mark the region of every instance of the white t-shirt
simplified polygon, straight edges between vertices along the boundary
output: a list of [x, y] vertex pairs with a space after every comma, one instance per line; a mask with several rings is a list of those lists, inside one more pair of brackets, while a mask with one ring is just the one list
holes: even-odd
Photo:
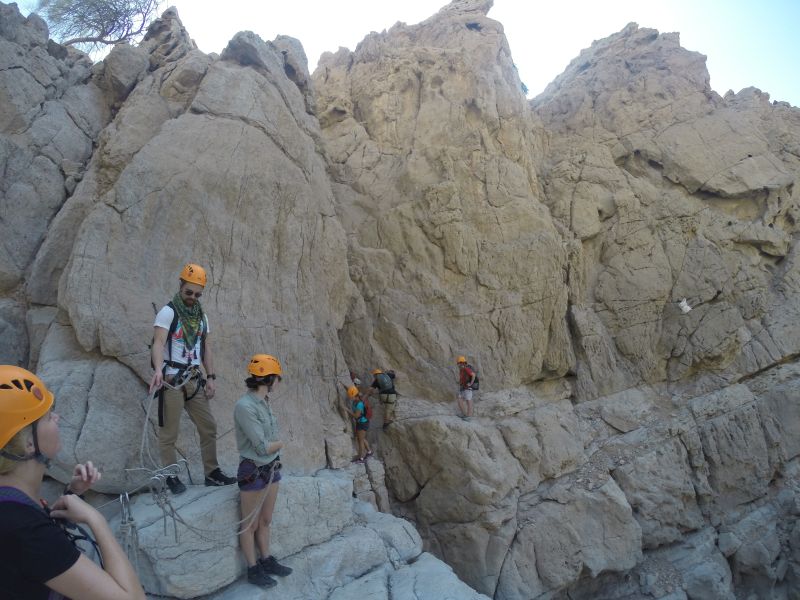
[[[197, 336], [194, 347], [188, 350], [185, 347], [181, 321], [179, 319], [175, 330], [172, 335], [171, 355], [167, 356], [168, 340], [165, 342], [163, 354], [165, 360], [169, 360], [181, 364], [189, 364], [202, 365], [201, 346], [202, 335], [204, 331], [207, 336], [211, 332], [206, 315], [204, 315], [200, 331]], [[174, 317], [174, 309], [166, 304], [158, 313], [155, 319], [154, 326], [163, 328], [168, 331]], [[178, 369], [168, 366], [166, 370], [166, 375], [172, 375], [177, 373]]]

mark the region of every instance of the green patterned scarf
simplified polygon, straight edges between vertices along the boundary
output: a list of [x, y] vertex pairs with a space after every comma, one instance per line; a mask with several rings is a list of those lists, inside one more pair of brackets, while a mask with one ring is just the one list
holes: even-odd
[[191, 308], [186, 306], [179, 291], [173, 298], [172, 301], [181, 323], [184, 340], [184, 347], [188, 353], [196, 344], [198, 333], [200, 332], [203, 316], [203, 312], [201, 304], [197, 299]]

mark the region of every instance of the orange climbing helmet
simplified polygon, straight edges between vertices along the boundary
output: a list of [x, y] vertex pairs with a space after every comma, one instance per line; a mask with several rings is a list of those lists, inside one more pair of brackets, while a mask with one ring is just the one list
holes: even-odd
[[252, 358], [248, 366], [248, 372], [252, 375], [260, 377], [264, 377], [270, 375], [275, 375], [282, 376], [282, 370], [280, 362], [273, 356], [265, 354], [255, 354]]
[[180, 279], [185, 282], [199, 285], [205, 287], [207, 282], [206, 272], [204, 268], [196, 264], [188, 263], [183, 268], [180, 275]]
[[467, 362], [467, 360], [465, 356], [458, 356], [457, 360], [457, 364], [466, 364]]
[[377, 375], [383, 373], [383, 371], [379, 368], [375, 368], [377, 369], [372, 370], [371, 374], [373, 375]]
[[0, 365], [0, 448], [4, 447], [17, 433], [27, 426], [32, 424], [47, 413], [53, 404], [54, 396], [37, 376], [25, 369], [17, 366], [7, 365]]
[[359, 392], [358, 388], [355, 386], [350, 386], [347, 391], [348, 397], [350, 398], [354, 398], [358, 396]]

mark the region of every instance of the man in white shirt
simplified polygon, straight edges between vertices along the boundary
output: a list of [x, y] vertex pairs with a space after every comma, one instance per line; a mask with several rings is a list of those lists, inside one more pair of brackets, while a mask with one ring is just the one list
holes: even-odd
[[[151, 351], [154, 373], [150, 385], [150, 391], [159, 390], [159, 452], [164, 467], [177, 462], [175, 446], [179, 430], [180, 418], [184, 407], [197, 428], [200, 439], [201, 453], [204, 466], [206, 486], [221, 486], [236, 483], [236, 479], [223, 474], [219, 468], [216, 449], [216, 423], [209, 407], [209, 399], [213, 398], [216, 390], [216, 376], [213, 369], [213, 355], [209, 341], [210, 329], [200, 301], [207, 280], [205, 270], [197, 264], [187, 264], [181, 272], [179, 292], [157, 313], [154, 325], [154, 341]], [[174, 495], [183, 492], [187, 489], [177, 476], [169, 476], [166, 483]], [[189, 374], [189, 381], [178, 389], [171, 388], [182, 380]], [[206, 373], [204, 381], [200, 370], [201, 365]]]

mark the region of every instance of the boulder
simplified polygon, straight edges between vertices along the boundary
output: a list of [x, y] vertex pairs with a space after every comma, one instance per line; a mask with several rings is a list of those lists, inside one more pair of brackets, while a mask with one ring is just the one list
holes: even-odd
[[[163, 508], [147, 493], [138, 497], [132, 508], [138, 531], [139, 549], [137, 557], [140, 577], [146, 590], [150, 593], [180, 598], [191, 598], [215, 591], [239, 579], [243, 572], [243, 562], [240, 557], [237, 529], [242, 526], [236, 485], [217, 489], [191, 485], [185, 494], [174, 498], [167, 492], [163, 499], [170, 502]], [[322, 548], [309, 551], [315, 557], [311, 559], [303, 549], [339, 543], [331, 540], [348, 528], [350, 538], [356, 538], [360, 531], [352, 531], [353, 517], [351, 498], [352, 485], [348, 477], [326, 476], [319, 477], [286, 477], [277, 498], [272, 527], [271, 552], [280, 559], [302, 553], [301, 560], [308, 561], [321, 568]], [[368, 528], [359, 528], [363, 538], [367, 531], [374, 540], [371, 547], [365, 540], [364, 557], [373, 549], [377, 555], [366, 560], [386, 561], [386, 551], [378, 535]], [[294, 579], [312, 580], [309, 574]], [[339, 560], [346, 558], [339, 553], [332, 559]], [[323, 578], [315, 574], [314, 580]]]
[[598, 487], [588, 490], [581, 486], [570, 486], [565, 483], [556, 484], [540, 501], [522, 498], [524, 511], [520, 516], [520, 525], [499, 579], [498, 589], [504, 598], [536, 596], [550, 590], [558, 590], [576, 581], [585, 569], [593, 578], [608, 570], [626, 570], [632, 568], [642, 557], [642, 533], [622, 492], [612, 479]]
[[657, 552], [655, 555], [670, 562], [683, 579], [683, 587], [689, 600], [735, 600], [733, 578], [728, 564], [716, 545], [716, 535], [714, 529], [704, 529], [686, 537], [679, 543]]
[[644, 548], [653, 548], [679, 540], [688, 532], [702, 527], [704, 522], [692, 480], [692, 472], [686, 449], [679, 438], [670, 438], [645, 452], [638, 453], [631, 462], [619, 467], [613, 471], [613, 477], [623, 491], [642, 530], [642, 543]]

